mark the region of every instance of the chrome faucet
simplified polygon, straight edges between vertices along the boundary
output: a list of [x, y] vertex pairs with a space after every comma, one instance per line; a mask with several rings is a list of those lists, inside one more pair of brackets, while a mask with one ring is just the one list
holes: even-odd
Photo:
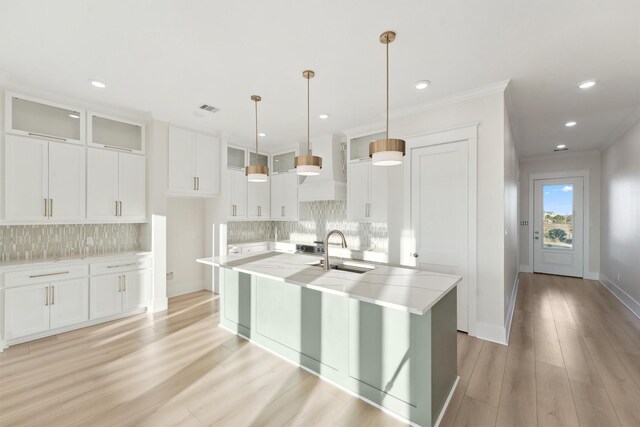
[[336, 234], [340, 235], [342, 240], [341, 244], [342, 248], [347, 248], [346, 239], [344, 235], [340, 230], [335, 229], [328, 232], [325, 237], [324, 242], [324, 270], [328, 271], [330, 270], [329, 255], [329, 239], [331, 235]]

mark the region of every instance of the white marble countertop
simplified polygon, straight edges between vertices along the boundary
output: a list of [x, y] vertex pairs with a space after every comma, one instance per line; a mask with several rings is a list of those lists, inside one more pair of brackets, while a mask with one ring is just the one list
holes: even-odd
[[232, 269], [237, 271], [284, 282], [320, 291], [343, 295], [366, 302], [401, 310], [420, 315], [425, 313], [460, 282], [462, 277], [414, 269], [375, 264], [375, 269], [362, 274], [335, 270], [325, 271], [320, 267], [308, 265], [321, 257], [301, 254], [289, 254], [274, 252], [266, 252], [257, 254], [231, 255], [198, 259], [200, 263]]
[[64, 257], [55, 257], [40, 259], [18, 260], [0, 261], [0, 271], [6, 271], [11, 269], [27, 267], [43, 267], [55, 265], [62, 265], [83, 263], [87, 263], [105, 260], [137, 256], [147, 256], [152, 255], [152, 251], [139, 251], [114, 252], [102, 254], [80, 255], [76, 255]]

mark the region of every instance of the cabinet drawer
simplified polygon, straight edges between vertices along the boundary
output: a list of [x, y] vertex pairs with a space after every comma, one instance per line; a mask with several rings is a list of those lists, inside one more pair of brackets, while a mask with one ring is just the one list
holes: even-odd
[[142, 269], [151, 268], [152, 264], [152, 259], [148, 257], [143, 258], [134, 258], [114, 260], [105, 262], [94, 263], [90, 264], [90, 271], [91, 275], [112, 274], [126, 271], [130, 271]]
[[84, 277], [88, 276], [88, 265], [66, 265], [64, 266], [53, 266], [45, 268], [30, 269], [22, 271], [6, 273], [5, 277], [6, 287], [11, 287], [23, 285], [54, 282], [58, 281]]
[[259, 252], [263, 252], [268, 251], [268, 244], [262, 244], [264, 245], [259, 245], [247, 246], [242, 248], [242, 254], [245, 254]]

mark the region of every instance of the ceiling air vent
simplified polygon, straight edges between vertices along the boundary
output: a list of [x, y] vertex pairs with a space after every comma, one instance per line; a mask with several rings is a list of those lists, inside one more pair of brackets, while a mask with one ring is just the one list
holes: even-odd
[[199, 107], [199, 108], [207, 112], [214, 113], [218, 112], [219, 110], [218, 108], [205, 104], [204, 104]]

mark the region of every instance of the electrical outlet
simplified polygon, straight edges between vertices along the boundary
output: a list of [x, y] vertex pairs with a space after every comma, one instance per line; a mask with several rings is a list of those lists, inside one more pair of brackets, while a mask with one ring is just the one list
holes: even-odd
[[166, 279], [168, 280], [172, 280], [174, 277], [174, 273], [172, 272], [170, 272], [166, 274]]

